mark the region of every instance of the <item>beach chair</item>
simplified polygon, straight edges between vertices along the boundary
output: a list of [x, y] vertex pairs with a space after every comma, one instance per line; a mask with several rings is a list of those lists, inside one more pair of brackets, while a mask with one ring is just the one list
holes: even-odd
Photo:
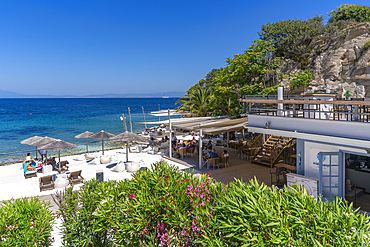
[[179, 154], [180, 154], [182, 159], [186, 156], [187, 158], [187, 149], [185, 148], [181, 148], [183, 149], [179, 149]]
[[82, 170], [78, 170], [80, 171], [71, 172], [70, 175], [69, 180], [70, 184], [77, 184], [81, 183], [84, 178], [81, 175]]
[[220, 165], [223, 164], [225, 168], [228, 167], [229, 167], [229, 162], [228, 164], [229, 156], [225, 157], [221, 157], [219, 161]]
[[52, 175], [48, 176], [40, 177], [39, 182], [40, 188], [40, 192], [44, 191], [45, 190], [51, 190], [55, 188], [55, 185], [53, 180], [53, 176]]
[[[68, 165], [67, 167], [67, 161], [61, 161], [60, 164], [60, 170], [61, 172], [66, 171], [68, 171], [69, 167]], [[53, 170], [58, 171], [59, 171], [59, 164], [58, 162], [57, 167], [54, 167], [53, 165]]]
[[216, 158], [212, 158], [208, 159], [209, 165], [213, 167], [213, 171], [216, 166], [219, 170], [219, 164], [220, 158], [218, 157]]

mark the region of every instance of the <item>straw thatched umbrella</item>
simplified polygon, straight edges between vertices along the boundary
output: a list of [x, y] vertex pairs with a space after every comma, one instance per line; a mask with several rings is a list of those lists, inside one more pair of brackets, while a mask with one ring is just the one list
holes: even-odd
[[[43, 137], [37, 136], [33, 136], [35, 137], [31, 137], [21, 141], [20, 143], [23, 144], [29, 145], [33, 142], [37, 141], [41, 139], [43, 139]], [[37, 145], [36, 147], [36, 159], [37, 157]]]
[[[56, 140], [57, 139], [53, 138], [45, 136], [46, 137], [44, 137], [41, 139], [35, 141], [29, 144], [30, 145], [34, 146], [38, 146], [40, 150], [44, 150], [39, 147], [41, 146]], [[47, 151], [46, 153], [46, 160], [47, 158]]]
[[104, 139], [108, 139], [115, 136], [115, 134], [110, 133], [103, 130], [102, 131], [95, 133], [90, 136], [89, 137], [89, 138], [100, 139], [102, 140], [102, 152], [104, 156]]
[[136, 141], [140, 141], [144, 139], [143, 137], [137, 134], [126, 131], [126, 132], [121, 133], [109, 139], [113, 140], [125, 142], [127, 142], [126, 149], [126, 161], [128, 161], [128, 142]]
[[88, 139], [93, 133], [94, 135], [94, 133], [87, 131], [85, 132], [84, 132], [80, 134], [75, 136], [75, 138], [81, 139], [82, 138], [86, 138], [86, 151], [88, 154]]
[[60, 151], [64, 150], [68, 150], [76, 148], [80, 145], [73, 143], [72, 143], [58, 139], [58, 140], [53, 141], [46, 144], [40, 147], [40, 149], [50, 151], [58, 151], [59, 163], [59, 173], [60, 171]]

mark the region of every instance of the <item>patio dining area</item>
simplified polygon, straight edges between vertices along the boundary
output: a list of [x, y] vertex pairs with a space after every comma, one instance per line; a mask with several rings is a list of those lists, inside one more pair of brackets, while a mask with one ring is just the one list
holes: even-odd
[[[255, 177], [257, 178], [259, 182], [262, 182], [270, 186], [272, 182], [276, 181], [276, 175], [271, 176], [270, 169], [269, 167], [263, 165], [252, 163], [251, 162], [241, 158], [240, 155], [230, 148], [229, 156], [228, 167], [225, 167], [221, 165], [219, 169], [214, 169], [210, 166], [207, 170], [207, 166], [203, 166], [200, 170], [198, 167], [199, 157], [197, 152], [193, 157], [189, 155], [182, 158], [170, 158], [167, 156], [163, 156], [163, 158], [178, 162], [189, 167], [189, 170], [193, 170], [195, 174], [196, 173], [208, 173], [217, 181], [222, 182], [226, 184], [235, 181], [235, 179], [241, 179], [246, 182]], [[225, 150], [225, 147], [219, 147], [214, 147], [219, 155]], [[272, 168], [273, 173], [276, 168]]]

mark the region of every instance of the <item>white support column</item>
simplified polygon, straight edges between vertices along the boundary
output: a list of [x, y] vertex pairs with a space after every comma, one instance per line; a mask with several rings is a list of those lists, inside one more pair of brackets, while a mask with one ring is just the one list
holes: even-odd
[[200, 129], [199, 132], [199, 169], [202, 169], [202, 129]]
[[170, 109], [168, 109], [168, 113], [169, 127], [169, 158], [172, 158], [172, 129], [170, 115]]
[[[283, 116], [283, 105], [282, 103], [278, 103], [278, 110], [277, 115], [279, 116]], [[278, 100], [283, 100], [283, 87], [278, 87]]]

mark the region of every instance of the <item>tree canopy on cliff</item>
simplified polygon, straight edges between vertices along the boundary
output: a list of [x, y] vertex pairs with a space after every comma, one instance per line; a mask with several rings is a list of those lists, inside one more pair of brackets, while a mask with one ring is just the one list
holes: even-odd
[[357, 22], [369, 22], [370, 20], [370, 7], [361, 5], [349, 4], [345, 4], [336, 8], [336, 10], [331, 11], [329, 14], [330, 17], [329, 22], [330, 23], [343, 20], [345, 21], [350, 20], [354, 20]]

